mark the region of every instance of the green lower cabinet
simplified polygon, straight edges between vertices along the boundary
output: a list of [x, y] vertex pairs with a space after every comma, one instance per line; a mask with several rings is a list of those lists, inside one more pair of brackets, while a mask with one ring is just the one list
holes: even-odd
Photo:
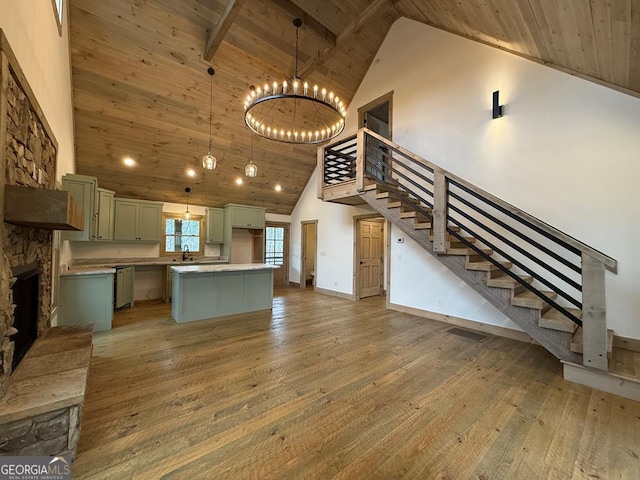
[[126, 305], [133, 308], [134, 302], [134, 287], [135, 267], [130, 267], [116, 268], [115, 308], [120, 308]]
[[101, 273], [99, 274], [71, 275], [61, 275], [60, 280], [59, 305], [57, 317], [58, 325], [74, 325], [88, 323], [94, 323], [94, 331], [110, 330], [112, 326], [113, 312], [113, 294], [114, 273]]

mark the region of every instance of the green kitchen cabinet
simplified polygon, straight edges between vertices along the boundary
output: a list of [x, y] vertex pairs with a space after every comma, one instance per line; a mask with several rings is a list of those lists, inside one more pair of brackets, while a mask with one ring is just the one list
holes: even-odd
[[96, 240], [113, 240], [114, 220], [114, 200], [115, 192], [106, 189], [98, 188], [97, 191], [97, 231]]
[[206, 243], [220, 244], [224, 242], [224, 210], [217, 208], [206, 208]]
[[162, 234], [162, 203], [129, 199], [123, 199], [115, 198], [114, 203], [114, 240], [125, 241], [145, 241], [160, 242]]
[[67, 174], [62, 177], [62, 189], [70, 192], [75, 201], [83, 209], [84, 230], [80, 231], [62, 231], [61, 236], [62, 240], [77, 241], [88, 241], [96, 239], [97, 203], [97, 178], [90, 176], [74, 174]]
[[126, 305], [133, 308], [134, 302], [134, 285], [135, 267], [131, 266], [132, 267], [122, 267], [116, 268], [115, 299], [115, 308], [120, 308]]
[[110, 330], [112, 326], [113, 312], [113, 295], [114, 273], [93, 273], [91, 274], [62, 274], [60, 278], [59, 303], [57, 318], [59, 325], [74, 325], [86, 323], [94, 323], [94, 331]]
[[233, 204], [229, 204], [225, 206], [225, 219], [229, 218], [226, 223], [235, 228], [255, 228], [259, 229], [265, 227], [265, 209], [266, 208]]

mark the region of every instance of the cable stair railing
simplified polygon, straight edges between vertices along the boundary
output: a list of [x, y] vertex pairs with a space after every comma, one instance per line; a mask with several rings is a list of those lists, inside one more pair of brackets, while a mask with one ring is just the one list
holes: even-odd
[[606, 327], [605, 270], [616, 271], [617, 264], [615, 260], [396, 144], [367, 129], [360, 129], [356, 135], [319, 149], [318, 164], [321, 173], [320, 198], [337, 201], [341, 195], [357, 195], [433, 255], [533, 338], [560, 359], [607, 371], [613, 332]]

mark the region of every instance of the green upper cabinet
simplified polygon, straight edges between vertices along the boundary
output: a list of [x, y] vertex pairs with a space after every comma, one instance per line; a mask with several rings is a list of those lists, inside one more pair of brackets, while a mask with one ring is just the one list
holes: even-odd
[[265, 224], [265, 208], [232, 204], [225, 205], [225, 218], [229, 218], [227, 222], [231, 227], [242, 228], [264, 228]]
[[224, 242], [224, 210], [215, 208], [206, 208], [206, 243], [220, 244]]
[[160, 242], [162, 233], [162, 203], [136, 200], [130, 199], [122, 199], [116, 198], [114, 201], [114, 240], [127, 241], [147, 241]]
[[96, 195], [97, 193], [97, 181], [96, 177], [74, 174], [67, 174], [62, 177], [62, 186], [63, 190], [69, 191], [76, 202], [83, 209], [84, 231], [62, 231], [62, 240], [79, 241], [87, 241], [96, 239], [97, 201]]
[[249, 221], [251, 228], [265, 228], [265, 209], [258, 207], [251, 207], [249, 210]]
[[115, 192], [106, 189], [98, 188], [97, 191], [97, 214], [97, 240], [113, 240], [114, 218], [114, 200]]
[[153, 241], [158, 242], [161, 240], [162, 232], [162, 204], [143, 202], [145, 203], [140, 203], [138, 223], [138, 239], [144, 241]]

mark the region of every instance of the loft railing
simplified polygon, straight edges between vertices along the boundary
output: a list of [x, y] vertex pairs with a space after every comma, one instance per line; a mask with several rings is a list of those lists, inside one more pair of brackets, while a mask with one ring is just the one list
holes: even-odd
[[[323, 186], [334, 186], [342, 182], [355, 182], [359, 192], [364, 190], [365, 177], [380, 184], [407, 207], [432, 221], [433, 252], [446, 254], [451, 236], [463, 244], [569, 319], [583, 328], [585, 365], [603, 369], [607, 368], [606, 308], [604, 298], [604, 282], [605, 268], [616, 272], [617, 261], [589, 246], [447, 171], [367, 129], [361, 129], [357, 135], [320, 149], [319, 158], [323, 172]], [[532, 277], [535, 281], [531, 283], [522, 278], [523, 274]], [[556, 294], [556, 299], [545, 292], [545, 288]], [[509, 261], [515, 268], [511, 269], [502, 264]], [[494, 251], [493, 255], [486, 253], [486, 247]], [[582, 311], [581, 319], [574, 307]], [[470, 241], [469, 237], [475, 238], [477, 242]]]
[[357, 144], [356, 140], [357, 136], [353, 135], [345, 139], [323, 148], [323, 185], [328, 186], [348, 181], [355, 180], [356, 176]]

